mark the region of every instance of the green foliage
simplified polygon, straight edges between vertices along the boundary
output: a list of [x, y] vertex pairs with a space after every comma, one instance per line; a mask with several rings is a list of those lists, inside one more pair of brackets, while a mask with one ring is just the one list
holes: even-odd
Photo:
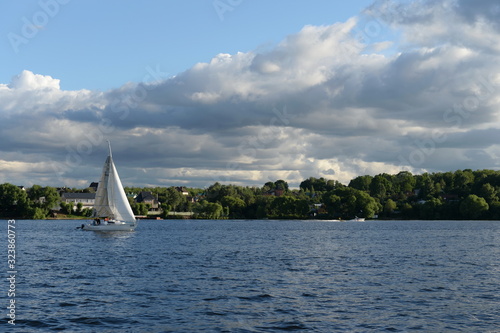
[[283, 180], [278, 180], [273, 184], [275, 185], [275, 189], [281, 190], [288, 191], [289, 187], [287, 182]]
[[37, 220], [44, 219], [47, 217], [48, 213], [49, 212], [45, 209], [37, 207], [34, 207], [31, 212], [31, 218]]
[[398, 192], [406, 193], [410, 192], [415, 188], [416, 180], [415, 178], [410, 172], [406, 171], [401, 171], [395, 176], [394, 181], [394, 189]]
[[490, 203], [490, 204], [498, 201], [499, 200], [497, 194], [498, 194], [497, 189], [494, 188], [491, 184], [487, 183], [486, 183], [481, 186], [481, 187], [479, 191], [479, 195], [486, 200], [486, 202]]
[[326, 192], [323, 197], [323, 200], [331, 218], [352, 218], [356, 216], [361, 217], [370, 218], [382, 210], [382, 206], [378, 201], [371, 197], [365, 192], [349, 187], [343, 187], [332, 191]]
[[443, 204], [441, 200], [437, 198], [431, 198], [424, 203], [420, 205], [419, 216], [420, 219], [432, 220], [436, 219], [440, 219], [441, 215], [441, 212]]
[[377, 198], [382, 199], [386, 198], [386, 196], [391, 194], [392, 192], [392, 183], [385, 174], [383, 175], [378, 175], [373, 178], [371, 182], [369, 187], [370, 193], [371, 196]]
[[472, 194], [464, 199], [460, 205], [460, 212], [465, 218], [476, 219], [481, 218], [484, 212], [488, 211], [489, 206], [485, 199]]
[[148, 214], [148, 205], [147, 205], [144, 203], [139, 203], [133, 202], [131, 205], [132, 211], [133, 211], [135, 215], [139, 215], [144, 216]]
[[275, 198], [274, 196], [257, 195], [255, 198], [254, 202], [247, 207], [246, 212], [246, 218], [257, 218], [255, 219], [270, 218], [271, 205]]
[[389, 216], [396, 210], [397, 206], [396, 202], [391, 199], [388, 199], [385, 204], [384, 207], [384, 213], [387, 215], [385, 216]]
[[369, 191], [370, 189], [370, 185], [374, 177], [366, 175], [364, 176], [359, 176], [350, 181], [350, 182], [348, 186], [362, 191]]
[[330, 191], [338, 187], [343, 187], [343, 185], [337, 181], [331, 180], [326, 180], [326, 179], [322, 177], [318, 179], [313, 177], [308, 178], [310, 179], [305, 180], [300, 184], [300, 188], [307, 192], [313, 192], [320, 191], [318, 192]]
[[227, 214], [229, 218], [236, 218], [236, 219], [245, 217], [244, 211], [247, 205], [246, 204], [243, 200], [237, 197], [226, 196], [221, 199], [221, 203], [223, 207], [227, 207], [228, 209], [228, 214]]
[[171, 206], [165, 203], [162, 203], [161, 206], [162, 212], [161, 217], [163, 218], [167, 218], [169, 214], [169, 213], [171, 210]]
[[[159, 200], [163, 218], [167, 216], [169, 211], [186, 212], [194, 212], [195, 217], [208, 219], [237, 218], [283, 218], [302, 219], [319, 214], [326, 217], [350, 219], [356, 216], [369, 218], [379, 214], [381, 218], [413, 219], [500, 219], [500, 171], [488, 170], [466, 170], [441, 173], [426, 173], [419, 175], [413, 175], [405, 170], [393, 175], [386, 174], [358, 176], [350, 181], [348, 187], [335, 180], [310, 177], [300, 183], [300, 189], [290, 189], [286, 180], [269, 181], [261, 187], [247, 187], [216, 183], [205, 189], [193, 188], [181, 189], [188, 192], [189, 196], [184, 195], [175, 187], [139, 188], [126, 188], [126, 193], [152, 192]], [[0, 185], [0, 218], [46, 218], [61, 199], [55, 188], [35, 185], [25, 191], [17, 186], [8, 183]], [[90, 216], [91, 211], [78, 204], [75, 213], [73, 203], [60, 203], [60, 212], [70, 215]], [[137, 204], [133, 199], [129, 198], [134, 213], [138, 215], [147, 215], [149, 207], [143, 203]], [[72, 189], [68, 191], [80, 192], [89, 190]]]
[[274, 199], [269, 206], [268, 217], [271, 218], [281, 219], [286, 218], [304, 218], [309, 210], [309, 205], [305, 200], [297, 199], [291, 196], [281, 196]]
[[56, 206], [60, 198], [58, 193], [56, 189], [52, 187], [42, 187], [38, 185], [33, 185], [27, 192], [28, 199], [30, 200], [32, 206], [44, 209], [48, 212], [51, 209]]
[[203, 200], [193, 207], [194, 212], [196, 218], [207, 219], [220, 219], [223, 217], [223, 213], [224, 211], [222, 206], [218, 203], [212, 203], [205, 200]]
[[61, 202], [60, 205], [60, 210], [63, 214], [67, 214], [69, 215], [73, 214], [73, 207], [74, 207], [73, 203], [67, 203]]
[[29, 203], [26, 192], [21, 189], [17, 186], [10, 184], [6, 183], [1, 185], [0, 186], [0, 216], [10, 218], [10, 217], [27, 218], [30, 212], [29, 208]]
[[81, 216], [89, 217], [92, 216], [92, 209], [86, 208], [84, 209], [83, 210], [81, 214]]
[[76, 213], [77, 215], [81, 215], [82, 214], [83, 206], [83, 205], [80, 201], [77, 205]]

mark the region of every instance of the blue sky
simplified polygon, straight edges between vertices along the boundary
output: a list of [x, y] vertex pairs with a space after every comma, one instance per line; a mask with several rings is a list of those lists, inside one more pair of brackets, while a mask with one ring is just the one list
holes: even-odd
[[216, 182], [255, 186], [282, 179], [295, 188], [308, 177], [323, 177], [347, 183], [356, 176], [409, 171], [415, 173], [453, 171], [460, 169], [499, 169], [500, 163], [500, 5], [497, 0], [463, 0], [421, 1], [389, 0], [337, 2], [331, 1], [270, 1], [252, 0], [162, 1], [101, 1], [39, 0], [35, 1], [1, 1], [0, 59], [0, 183], [84, 187], [98, 179], [106, 153], [106, 138], [112, 141], [114, 157], [125, 186], [209, 186]]
[[233, 53], [270, 48], [288, 35], [300, 31], [304, 25], [326, 25], [347, 20], [371, 3], [366, 0], [349, 1], [344, 3], [324, 0], [316, 1], [213, 0], [163, 1], [73, 1], [40, 0], [36, 1], [9, 1], [0, 3], [4, 33], [11, 32], [22, 37], [26, 19], [33, 25], [44, 24], [35, 35], [24, 42], [13, 42], [8, 38], [2, 38], [2, 50], [8, 64], [0, 69], [0, 82], [9, 82], [11, 77], [26, 69], [41, 74], [53, 76], [61, 80], [61, 88], [70, 90], [83, 89], [96, 89], [105, 90], [118, 87], [129, 81], [140, 81], [145, 77], [146, 67], [158, 68], [172, 76], [189, 68], [199, 62], [206, 62], [219, 53]]

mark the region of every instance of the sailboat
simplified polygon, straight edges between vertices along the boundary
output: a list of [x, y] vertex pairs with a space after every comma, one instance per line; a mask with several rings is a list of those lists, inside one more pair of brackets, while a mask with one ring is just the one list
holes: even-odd
[[109, 150], [109, 154], [104, 164], [103, 170], [96, 194], [95, 203], [92, 215], [93, 221], [88, 224], [82, 224], [81, 230], [106, 231], [133, 231], [137, 225], [137, 222], [124, 190], [112, 157], [111, 145], [108, 140]]

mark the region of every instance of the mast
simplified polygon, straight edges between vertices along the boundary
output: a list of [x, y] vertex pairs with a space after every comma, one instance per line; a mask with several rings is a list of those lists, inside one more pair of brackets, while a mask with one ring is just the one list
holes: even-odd
[[109, 152], [109, 157], [111, 157], [112, 159], [112, 154], [111, 145], [109, 140], [105, 140], [108, 142]]

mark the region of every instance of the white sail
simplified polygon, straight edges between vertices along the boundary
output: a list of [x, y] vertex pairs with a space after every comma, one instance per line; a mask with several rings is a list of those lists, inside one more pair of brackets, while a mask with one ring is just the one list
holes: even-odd
[[131, 208], [127, 197], [115, 166], [111, 156], [110, 166], [111, 170], [109, 178], [110, 178], [109, 184], [112, 185], [111, 190], [108, 186], [108, 197], [110, 200], [110, 206], [114, 216], [116, 220], [135, 223], [136, 220], [133, 212]]
[[108, 218], [112, 220], [121, 221], [135, 224], [136, 220], [127, 198], [117, 171], [112, 158], [111, 148], [103, 168], [102, 174], [96, 194], [93, 217], [100, 218]]
[[106, 160], [103, 169], [100, 181], [97, 189], [93, 213], [93, 217], [107, 217], [112, 215], [113, 213], [110, 208], [109, 204], [108, 191], [109, 176], [110, 172], [111, 157], [109, 156]]

